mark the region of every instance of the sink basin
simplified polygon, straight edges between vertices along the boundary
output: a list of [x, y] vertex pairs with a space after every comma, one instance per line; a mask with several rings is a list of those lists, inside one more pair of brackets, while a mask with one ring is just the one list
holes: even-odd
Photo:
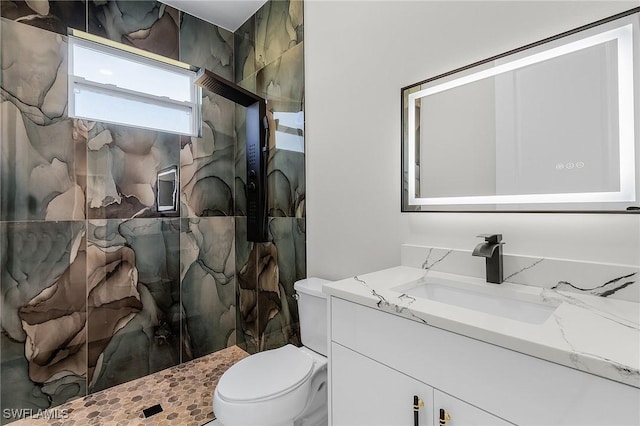
[[546, 321], [557, 307], [493, 294], [487, 294], [467, 288], [463, 288], [459, 282], [452, 285], [447, 285], [436, 282], [427, 282], [418, 284], [407, 289], [406, 285], [395, 289], [415, 298], [421, 298], [482, 312], [532, 324], [540, 324]]

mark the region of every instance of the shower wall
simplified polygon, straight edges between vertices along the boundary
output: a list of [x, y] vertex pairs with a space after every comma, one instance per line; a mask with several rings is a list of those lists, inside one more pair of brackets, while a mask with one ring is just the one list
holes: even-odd
[[[8, 423], [31, 411], [42, 410], [237, 344], [253, 352], [300, 341], [292, 282], [305, 276], [304, 195], [304, 156], [273, 149], [269, 155], [270, 223], [271, 243], [247, 244], [244, 211], [244, 111], [213, 93], [203, 93], [203, 137], [193, 138], [67, 117], [67, 27], [76, 28], [212, 70], [230, 80], [237, 79], [237, 54], [248, 45], [257, 65], [243, 80], [255, 82], [253, 88], [269, 100], [271, 111], [302, 110], [302, 2], [269, 2], [243, 27], [251, 31], [233, 33], [155, 1], [70, 1], [30, 2], [1, 0], [0, 191], [0, 270], [2, 334], [0, 344], [0, 423]], [[164, 215], [155, 208], [155, 181], [157, 172], [174, 165], [180, 169], [180, 212]], [[299, 59], [288, 53], [299, 45]]]
[[269, 151], [267, 170], [269, 226], [269, 243], [246, 244], [246, 230], [244, 180], [246, 175], [245, 152], [245, 117], [243, 108], [236, 107], [236, 128], [237, 140], [235, 189], [236, 241], [236, 253], [238, 288], [238, 343], [250, 353], [279, 347], [287, 343], [301, 345], [297, 305], [294, 299], [294, 282], [306, 276], [305, 185], [305, 165], [304, 152], [280, 148], [279, 139], [292, 134], [304, 142], [304, 123], [295, 128], [278, 120], [279, 114], [285, 113], [304, 115], [303, 1], [276, 1], [268, 2], [234, 33], [235, 80], [241, 86], [267, 99], [267, 114], [270, 122]]

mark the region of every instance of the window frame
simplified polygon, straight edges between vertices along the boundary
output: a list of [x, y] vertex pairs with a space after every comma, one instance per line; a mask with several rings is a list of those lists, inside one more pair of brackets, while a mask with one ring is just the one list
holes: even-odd
[[[196, 137], [200, 137], [202, 133], [201, 109], [202, 89], [195, 82], [198, 76], [196, 67], [165, 57], [76, 30], [71, 30], [68, 39], [68, 117], [158, 131]], [[128, 89], [109, 84], [92, 81], [74, 74], [74, 46], [79, 46], [93, 50], [100, 54], [119, 57], [129, 61], [171, 72], [188, 76], [190, 81], [189, 101], [181, 101], [145, 92]], [[82, 88], [97, 91], [101, 93], [119, 98], [150, 104], [166, 108], [186, 110], [190, 111], [190, 132], [185, 132], [169, 128], [161, 128], [122, 122], [106, 117], [92, 117], [77, 112], [75, 102], [76, 88]]]

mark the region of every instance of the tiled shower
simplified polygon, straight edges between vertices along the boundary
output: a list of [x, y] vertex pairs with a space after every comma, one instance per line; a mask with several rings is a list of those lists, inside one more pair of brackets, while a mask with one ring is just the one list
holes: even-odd
[[[87, 1], [31, 2], [2, 0], [0, 4], [2, 43], [0, 193], [0, 261], [2, 333], [0, 353], [2, 409], [45, 409], [235, 345], [251, 353], [300, 341], [293, 283], [306, 275], [304, 153], [277, 148], [277, 132], [271, 132], [268, 167], [270, 243], [247, 243], [244, 185], [244, 109], [212, 93], [203, 93], [203, 137], [195, 138], [67, 118], [67, 27], [72, 27], [208, 69], [266, 98], [272, 115], [304, 112], [303, 26], [301, 1], [270, 1], [234, 33], [155, 1]], [[180, 172], [180, 213], [164, 214], [155, 209], [155, 180], [158, 172], [174, 165]], [[271, 129], [279, 129], [274, 118]], [[2, 416], [2, 424], [12, 421]]]

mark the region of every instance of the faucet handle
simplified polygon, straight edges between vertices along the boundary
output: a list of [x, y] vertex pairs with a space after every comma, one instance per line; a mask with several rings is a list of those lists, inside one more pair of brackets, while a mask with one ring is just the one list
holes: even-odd
[[479, 234], [481, 235], [477, 235], [477, 237], [484, 238], [486, 242], [493, 244], [495, 244], [499, 243], [503, 244], [505, 243], [501, 243], [502, 239], [502, 234]]

